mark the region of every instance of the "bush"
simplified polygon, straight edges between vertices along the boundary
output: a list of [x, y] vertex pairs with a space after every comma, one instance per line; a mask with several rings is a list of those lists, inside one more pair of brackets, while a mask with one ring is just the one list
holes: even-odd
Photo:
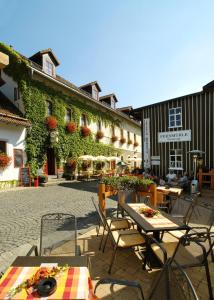
[[53, 116], [48, 116], [46, 119], [46, 124], [49, 129], [56, 129], [58, 123], [57, 119]]
[[86, 137], [90, 135], [91, 133], [91, 132], [90, 128], [89, 128], [85, 126], [81, 126], [81, 135], [84, 137]]
[[38, 179], [39, 177], [39, 183], [44, 183], [48, 182], [48, 176], [46, 175], [39, 175]]
[[76, 124], [73, 122], [69, 122], [66, 126], [66, 128], [69, 133], [74, 133], [76, 130]]

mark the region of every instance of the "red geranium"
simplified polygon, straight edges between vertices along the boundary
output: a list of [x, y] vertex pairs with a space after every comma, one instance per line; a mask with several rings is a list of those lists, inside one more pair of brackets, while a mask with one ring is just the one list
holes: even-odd
[[56, 129], [58, 123], [57, 119], [53, 116], [48, 116], [46, 119], [46, 123], [49, 129]]
[[90, 135], [91, 134], [91, 130], [87, 127], [85, 126], [81, 126], [81, 133], [83, 137], [86, 137]]
[[98, 140], [103, 138], [104, 137], [104, 133], [100, 130], [98, 131], [97, 132], [96, 137]]
[[8, 166], [9, 166], [10, 162], [11, 164], [11, 159], [13, 159], [5, 154], [7, 153], [0, 152], [0, 168], [2, 168], [2, 169]]
[[76, 130], [76, 124], [73, 122], [69, 122], [66, 126], [66, 128], [69, 133], [74, 133]]
[[118, 140], [118, 137], [114, 135], [113, 135], [111, 139], [113, 143], [114, 142]]
[[126, 138], [122, 137], [120, 140], [120, 143], [123, 144], [126, 142]]

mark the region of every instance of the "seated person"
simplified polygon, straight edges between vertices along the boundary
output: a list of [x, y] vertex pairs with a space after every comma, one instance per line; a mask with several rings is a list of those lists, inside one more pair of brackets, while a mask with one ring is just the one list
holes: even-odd
[[164, 186], [166, 182], [165, 181], [163, 178], [163, 176], [161, 176], [159, 180], [159, 184], [160, 186]]
[[166, 175], [167, 181], [168, 179], [167, 183], [171, 185], [173, 185], [177, 184], [177, 177], [175, 173], [174, 174], [173, 170], [169, 170], [171, 171]]
[[184, 172], [183, 176], [178, 180], [178, 182], [181, 187], [186, 187], [188, 184], [188, 178], [187, 174], [188, 176], [187, 172]]

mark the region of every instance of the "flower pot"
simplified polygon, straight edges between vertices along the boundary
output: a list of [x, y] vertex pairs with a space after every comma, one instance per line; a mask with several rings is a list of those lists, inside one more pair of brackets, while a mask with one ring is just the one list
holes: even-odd
[[39, 185], [39, 180], [38, 176], [35, 176], [34, 179], [34, 187], [38, 187]]

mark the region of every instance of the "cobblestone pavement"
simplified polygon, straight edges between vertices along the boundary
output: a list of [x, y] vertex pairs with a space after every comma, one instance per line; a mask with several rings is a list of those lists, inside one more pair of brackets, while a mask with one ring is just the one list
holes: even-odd
[[[83, 232], [92, 225], [96, 224], [97, 220], [93, 205], [91, 202], [91, 196], [97, 194], [97, 182], [91, 182], [80, 182], [66, 183], [66, 182], [56, 186], [51, 186], [44, 188], [30, 188], [13, 191], [4, 192], [0, 193], [0, 256], [4, 252], [10, 251], [14, 248], [23, 245], [27, 243], [31, 243], [39, 238], [40, 228], [40, 220], [42, 215], [47, 213], [60, 212], [70, 213], [76, 215], [78, 218], [78, 228], [80, 233]], [[107, 203], [109, 208], [117, 206], [115, 202], [109, 199]]]

